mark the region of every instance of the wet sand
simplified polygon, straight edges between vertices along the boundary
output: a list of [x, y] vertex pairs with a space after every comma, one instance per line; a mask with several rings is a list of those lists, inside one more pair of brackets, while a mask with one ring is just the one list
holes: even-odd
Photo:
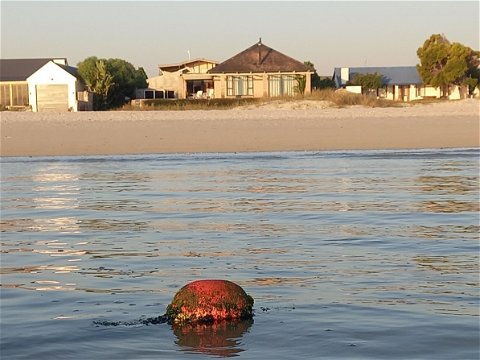
[[454, 148], [480, 147], [479, 128], [479, 100], [469, 100], [386, 108], [369, 108], [358, 106], [343, 108], [325, 107], [325, 103], [313, 101], [274, 103], [252, 108], [202, 111], [123, 111], [97, 112], [59, 113], [1, 112], [1, 156], [106, 155], [164, 153], [282, 151], [358, 150], [377, 149]]

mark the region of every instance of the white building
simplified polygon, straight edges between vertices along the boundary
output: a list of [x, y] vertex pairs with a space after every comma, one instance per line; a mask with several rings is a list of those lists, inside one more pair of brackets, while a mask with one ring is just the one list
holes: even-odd
[[49, 61], [39, 69], [27, 78], [29, 93], [29, 102], [34, 112], [39, 111], [68, 111], [91, 110], [91, 95], [85, 92], [85, 88], [83, 83], [80, 79], [76, 68], [53, 61]]
[[[400, 66], [396, 67], [351, 67], [335, 68], [333, 78], [337, 88], [344, 88], [348, 91], [356, 93], [361, 93], [361, 86], [351, 86], [350, 82], [354, 79], [357, 74], [371, 74], [378, 73], [382, 78], [384, 85], [382, 88], [376, 89], [376, 93], [377, 97], [390, 100], [403, 101], [409, 101], [427, 98], [439, 98], [443, 95], [440, 88], [436, 88], [423, 83], [419, 74], [415, 66]], [[468, 90], [466, 86], [452, 85], [448, 87], [448, 94], [444, 94], [448, 99], [453, 100], [461, 99], [467, 96]]]
[[85, 91], [85, 87], [79, 76], [76, 68], [69, 66], [65, 58], [42, 58], [38, 59], [0, 59], [0, 109], [30, 109], [34, 111], [69, 111], [92, 110], [93, 100], [93, 95]]

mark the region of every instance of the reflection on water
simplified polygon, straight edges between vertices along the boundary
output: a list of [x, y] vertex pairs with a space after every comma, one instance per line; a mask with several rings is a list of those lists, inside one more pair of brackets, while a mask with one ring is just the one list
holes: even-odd
[[438, 194], [466, 194], [473, 191], [476, 191], [478, 187], [478, 180], [476, 177], [466, 176], [459, 176], [452, 175], [448, 176], [421, 176], [416, 179], [419, 185], [419, 190], [426, 192], [435, 192]]
[[473, 212], [478, 212], [480, 209], [480, 205], [478, 202], [466, 201], [444, 200], [446, 201], [427, 201], [418, 203], [420, 209], [423, 211], [450, 213]]
[[[260, 343], [269, 343], [273, 359], [281, 356], [289, 337], [302, 346], [297, 357], [311, 358], [317, 355], [318, 327], [327, 316], [331, 329], [340, 316], [321, 309], [332, 305], [371, 309], [381, 319], [373, 325], [381, 333], [387, 333], [397, 317], [393, 310], [415, 315], [408, 329], [420, 325], [419, 314], [436, 329], [440, 319], [448, 319], [447, 331], [469, 340], [462, 348], [474, 352], [471, 332], [461, 331], [460, 324], [477, 324], [479, 273], [478, 239], [479, 227], [478, 150], [454, 150], [434, 152], [239, 154], [217, 155], [183, 155], [109, 158], [23, 159], [7, 159], [2, 164], [1, 239], [2, 324], [2, 335], [7, 341], [6, 359], [26, 348], [13, 345], [20, 341], [41, 352], [50, 348], [44, 334], [55, 328], [49, 323], [32, 326], [33, 319], [61, 320], [66, 334], [78, 332], [80, 319], [131, 320], [142, 316], [161, 315], [178, 288], [195, 279], [223, 277], [235, 281], [253, 295], [257, 306], [275, 310], [260, 314], [257, 308], [256, 326], [245, 324], [175, 328], [171, 338], [154, 338], [164, 349], [173, 344], [176, 358], [195, 351], [215, 356], [244, 356]], [[355, 339], [365, 323], [345, 312], [351, 337]], [[380, 358], [402, 338], [402, 333], [394, 332], [395, 343], [373, 344]], [[295, 331], [271, 342], [265, 339], [287, 329], [281, 321], [300, 324]], [[75, 348], [76, 342], [59, 333], [56, 341], [66, 348]], [[330, 331], [331, 340], [344, 341], [345, 333]], [[87, 336], [89, 345], [114, 334], [104, 333], [93, 342], [91, 333]], [[431, 356], [432, 347], [426, 345], [419, 350], [421, 355]], [[425, 333], [424, 337], [436, 344], [439, 334]], [[137, 358], [158, 358], [163, 354], [147, 353]], [[260, 332], [259, 340], [249, 340], [248, 333]], [[438, 359], [452, 350], [444, 348], [436, 353]], [[153, 346], [136, 339], [145, 351]], [[360, 354], [340, 352], [347, 358], [354, 358]], [[110, 357], [118, 358], [125, 354], [120, 351]], [[336, 357], [336, 353], [327, 353], [327, 358]], [[47, 304], [37, 306], [46, 297]]]
[[116, 219], [81, 219], [73, 217], [59, 217], [47, 219], [26, 219], [22, 218], [12, 219], [7, 219], [0, 222], [0, 226], [1, 232], [15, 231], [18, 232], [49, 232], [72, 233], [79, 233], [82, 231], [143, 231], [149, 228], [149, 224], [145, 221], [122, 220]]
[[172, 327], [174, 333], [177, 338], [176, 343], [181, 347], [181, 351], [192, 352], [196, 352], [221, 357], [230, 357], [237, 356], [244, 351], [241, 346], [241, 338], [249, 329], [253, 323], [253, 319], [239, 321], [226, 321], [217, 323], [209, 324], [186, 325], [182, 326], [174, 325]]

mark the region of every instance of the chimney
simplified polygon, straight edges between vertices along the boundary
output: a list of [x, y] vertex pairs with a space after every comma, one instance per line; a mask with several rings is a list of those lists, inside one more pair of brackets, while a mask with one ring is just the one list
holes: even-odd
[[257, 45], [258, 49], [258, 65], [260, 65], [262, 60], [261, 54], [261, 50], [262, 40], [260, 36], [259, 41]]
[[346, 67], [342, 68], [341, 69], [341, 82], [344, 86], [350, 79], [349, 78], [349, 71], [350, 69], [348, 67], [344, 68]]

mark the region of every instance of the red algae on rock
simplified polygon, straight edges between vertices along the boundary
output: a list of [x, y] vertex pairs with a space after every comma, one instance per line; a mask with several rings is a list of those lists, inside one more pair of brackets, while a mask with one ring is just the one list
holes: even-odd
[[190, 283], [181, 288], [176, 294], [167, 308], [166, 315], [171, 322], [175, 324], [184, 323], [195, 323], [214, 322], [224, 320], [232, 320], [249, 319], [253, 317], [253, 305], [254, 301], [252, 297], [246, 294], [244, 290], [238, 285], [232, 282], [225, 280], [199, 280]]

